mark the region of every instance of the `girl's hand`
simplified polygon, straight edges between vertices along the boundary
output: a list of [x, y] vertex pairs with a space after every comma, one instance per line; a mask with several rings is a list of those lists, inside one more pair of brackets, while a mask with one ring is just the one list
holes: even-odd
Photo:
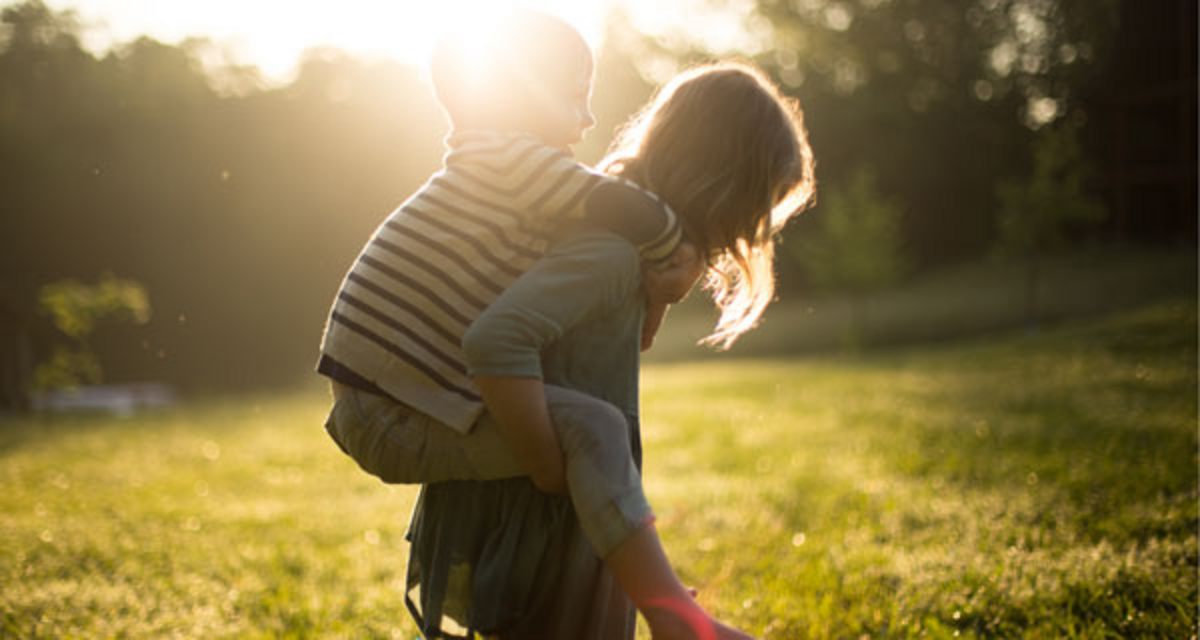
[[650, 305], [660, 304], [664, 305], [677, 303], [686, 297], [704, 271], [707, 266], [696, 246], [691, 242], [683, 240], [663, 265], [646, 266], [643, 270], [643, 280]]

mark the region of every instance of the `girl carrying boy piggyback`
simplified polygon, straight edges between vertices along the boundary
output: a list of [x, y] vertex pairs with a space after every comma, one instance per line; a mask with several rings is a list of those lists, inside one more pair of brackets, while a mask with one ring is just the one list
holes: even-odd
[[[519, 12], [493, 30], [495, 41], [462, 46], [446, 40], [435, 55], [434, 84], [454, 127], [443, 169], [387, 218], [367, 244], [341, 285], [322, 344], [320, 371], [332, 379], [335, 400], [326, 428], [337, 443], [366, 470], [388, 482], [425, 483], [410, 532], [410, 606], [428, 637], [443, 637], [446, 617], [466, 629], [503, 637], [632, 638], [632, 604], [643, 614], [655, 638], [748, 638], [704, 613], [669, 566], [641, 485], [636, 381], [640, 345], [649, 344], [668, 303], [680, 299], [702, 273], [722, 312], [712, 343], [727, 345], [755, 324], [772, 296], [772, 238], [786, 220], [810, 204], [813, 164], [797, 108], [756, 71], [736, 64], [693, 69], [667, 86], [623, 136], [598, 175], [575, 163], [562, 151], [592, 125], [589, 105], [592, 57], [578, 33], [554, 17]], [[593, 565], [601, 561], [625, 597], [597, 597], [607, 580], [562, 536], [583, 535]], [[575, 550], [544, 567], [547, 544]]]

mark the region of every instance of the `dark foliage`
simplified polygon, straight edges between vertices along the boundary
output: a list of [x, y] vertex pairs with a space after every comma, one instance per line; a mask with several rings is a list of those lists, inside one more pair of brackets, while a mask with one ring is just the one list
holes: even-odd
[[[37, 314], [36, 292], [44, 284], [67, 278], [90, 280], [105, 272], [144, 284], [154, 315], [145, 326], [108, 327], [93, 342], [112, 381], [159, 379], [195, 388], [242, 388], [300, 380], [313, 361], [327, 306], [344, 270], [376, 223], [437, 168], [446, 125], [416, 69], [398, 64], [365, 64], [333, 51], [309, 53], [293, 82], [275, 89], [255, 86], [253, 70], [201, 68], [195, 42], [172, 46], [143, 37], [99, 57], [85, 50], [73, 15], [27, 0], [4, 7], [0, 26], [0, 362], [42, 360], [51, 351], [49, 320]], [[758, 60], [802, 97], [819, 162], [819, 178], [828, 186], [840, 184], [860, 166], [874, 167], [880, 190], [902, 209], [902, 232], [915, 268], [976, 256], [995, 240], [994, 185], [1003, 177], [1028, 175], [1030, 129], [1021, 120], [1030, 95], [1057, 99], [1065, 110], [1095, 109], [1097, 127], [1125, 127], [1130, 137], [1156, 112], [1185, 102], [1190, 95], [1194, 115], [1195, 67], [1178, 97], [1114, 107], [1113, 91], [1102, 91], [1117, 17], [1136, 28], [1115, 32], [1118, 46], [1148, 46], [1155, 26], [1172, 16], [1148, 15], [1144, 21], [1131, 7], [1136, 3], [1059, 0], [1049, 19], [1063, 40], [1054, 45], [1088, 42], [1093, 63], [1081, 66], [1064, 60], [1057, 48], [1048, 63], [1001, 77], [987, 69], [990, 52], [1012, 24], [993, 15], [1010, 15], [1016, 1], [761, 2], [759, 13], [774, 26], [779, 43]], [[640, 54], [629, 37], [615, 38], [598, 64], [596, 110], [602, 124], [580, 155], [594, 161], [612, 129], [649, 94], [634, 70]], [[1162, 200], [1173, 212], [1155, 217], [1156, 234], [1133, 233], [1140, 223], [1118, 207], [1112, 230], [1119, 237], [1178, 237], [1180, 230], [1195, 229], [1194, 121], [1191, 147], [1150, 148], [1150, 161], [1166, 154], [1193, 200]], [[1107, 196], [1138, 199], [1137, 168], [1124, 165], [1107, 129], [1084, 130], [1106, 176], [1129, 169], [1130, 189], [1114, 189]], [[814, 30], [801, 5], [845, 5], [855, 18], [845, 29]], [[1136, 82], [1136, 66], [1124, 61], [1114, 67], [1122, 82]], [[1190, 29], [1175, 29], [1178, 46], [1194, 48], [1195, 20]], [[791, 232], [802, 234], [820, 210], [804, 215]], [[791, 273], [799, 265], [784, 262], [783, 284], [800, 280]], [[1152, 128], [1160, 138], [1176, 139], [1177, 129]], [[1162, 72], [1177, 79], [1188, 67]]]

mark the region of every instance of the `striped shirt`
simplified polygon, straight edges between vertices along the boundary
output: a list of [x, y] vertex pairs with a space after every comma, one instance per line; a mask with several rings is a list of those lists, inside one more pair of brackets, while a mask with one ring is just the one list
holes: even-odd
[[680, 224], [673, 212], [650, 193], [588, 169], [563, 152], [525, 134], [475, 131], [452, 134], [443, 167], [383, 221], [364, 247], [341, 284], [325, 328], [318, 371], [333, 378], [376, 389], [466, 434], [483, 410], [482, 398], [471, 377], [461, 346], [463, 334], [482, 311], [545, 253], [552, 235], [563, 223], [585, 221], [618, 233], [633, 243], [645, 261], [665, 260], [681, 240]]

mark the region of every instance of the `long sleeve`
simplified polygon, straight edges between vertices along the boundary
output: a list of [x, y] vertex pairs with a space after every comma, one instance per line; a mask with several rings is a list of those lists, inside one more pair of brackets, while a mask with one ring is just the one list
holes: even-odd
[[584, 204], [584, 215], [589, 224], [613, 232], [635, 245], [642, 259], [652, 262], [662, 262], [670, 256], [682, 239], [681, 221], [669, 206], [650, 192], [644, 190], [625, 180], [611, 179], [596, 186], [589, 195]]
[[593, 232], [578, 235], [557, 245], [492, 303], [468, 329], [463, 337], [463, 348], [471, 375], [542, 377], [541, 354], [544, 348], [591, 314], [620, 305], [635, 293], [640, 283], [640, 267], [638, 253], [629, 243], [608, 232]]

